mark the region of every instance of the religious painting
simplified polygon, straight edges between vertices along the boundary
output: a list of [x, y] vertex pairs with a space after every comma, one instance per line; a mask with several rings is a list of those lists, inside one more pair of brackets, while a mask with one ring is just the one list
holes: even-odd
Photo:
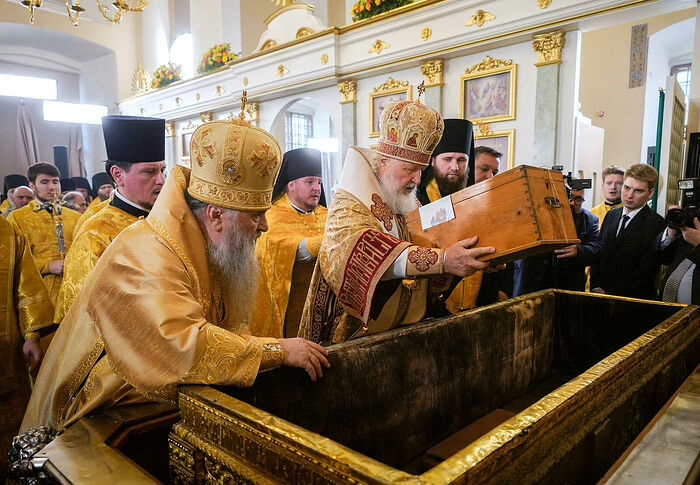
[[392, 103], [407, 100], [412, 100], [412, 86], [406, 81], [399, 81], [395, 80], [390, 77], [386, 82], [379, 86], [374, 88], [369, 95], [369, 124], [370, 130], [369, 137], [379, 137], [379, 127], [382, 113], [385, 107]]
[[486, 146], [494, 149], [502, 154], [500, 166], [500, 172], [514, 168], [514, 135], [515, 129], [494, 132], [490, 132], [485, 135], [481, 135], [475, 134], [474, 139], [475, 147], [482, 146]]
[[515, 119], [515, 108], [517, 69], [517, 65], [511, 64], [506, 66], [486, 70], [469, 72], [460, 77], [460, 110], [459, 117], [474, 122], [478, 121], [491, 122]]
[[179, 164], [190, 167], [190, 144], [194, 130], [194, 128], [185, 130], [180, 133], [180, 159]]

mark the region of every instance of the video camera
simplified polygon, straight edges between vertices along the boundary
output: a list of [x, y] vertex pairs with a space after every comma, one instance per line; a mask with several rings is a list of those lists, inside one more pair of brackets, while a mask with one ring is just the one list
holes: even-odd
[[[592, 188], [592, 179], [575, 179], [570, 171], [564, 177], [565, 182], [568, 188], [572, 190], [581, 190], [588, 189]], [[551, 167], [552, 170], [563, 172], [564, 166], [562, 165], [556, 165]]]
[[683, 227], [694, 226], [693, 222], [696, 217], [700, 218], [700, 178], [690, 178], [688, 179], [682, 179], [678, 181], [678, 187], [682, 192], [680, 209], [670, 209], [666, 216], [666, 223], [669, 228], [679, 230]]

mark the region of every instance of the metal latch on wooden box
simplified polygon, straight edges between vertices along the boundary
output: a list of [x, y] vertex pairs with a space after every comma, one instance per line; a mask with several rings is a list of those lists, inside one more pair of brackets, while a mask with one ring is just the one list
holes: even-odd
[[549, 197], [545, 197], [545, 205], [549, 205], [553, 208], [561, 208], [561, 204], [559, 199], [555, 197], [547, 196]]

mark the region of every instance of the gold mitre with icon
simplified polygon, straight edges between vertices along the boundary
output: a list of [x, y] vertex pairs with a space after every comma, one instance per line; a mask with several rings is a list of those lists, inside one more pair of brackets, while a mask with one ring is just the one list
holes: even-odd
[[191, 171], [188, 193], [193, 197], [204, 202], [227, 208], [244, 211], [261, 211], [270, 209], [273, 189], [281, 167], [282, 153], [279, 143], [269, 132], [245, 122], [242, 117], [231, 121], [222, 120], [204, 123], [195, 130], [190, 141]]
[[428, 165], [432, 153], [442, 137], [444, 125], [441, 115], [435, 110], [421, 103], [420, 97], [415, 101], [402, 101], [391, 103], [382, 111], [380, 123], [380, 138], [376, 150], [379, 153], [392, 158], [424, 166]]

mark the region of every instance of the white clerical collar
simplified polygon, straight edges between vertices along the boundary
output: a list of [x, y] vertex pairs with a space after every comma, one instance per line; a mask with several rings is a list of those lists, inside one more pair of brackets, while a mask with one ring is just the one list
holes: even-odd
[[122, 201], [129, 205], [145, 212], [150, 213], [150, 210], [143, 207], [129, 200], [124, 196], [120, 193], [118, 189], [113, 190], [113, 195], [118, 198]]
[[313, 209], [310, 211], [306, 211], [297, 207], [292, 201], [290, 197], [289, 199], [290, 205], [296, 210], [304, 214], [310, 214], [312, 213], [314, 209]]

